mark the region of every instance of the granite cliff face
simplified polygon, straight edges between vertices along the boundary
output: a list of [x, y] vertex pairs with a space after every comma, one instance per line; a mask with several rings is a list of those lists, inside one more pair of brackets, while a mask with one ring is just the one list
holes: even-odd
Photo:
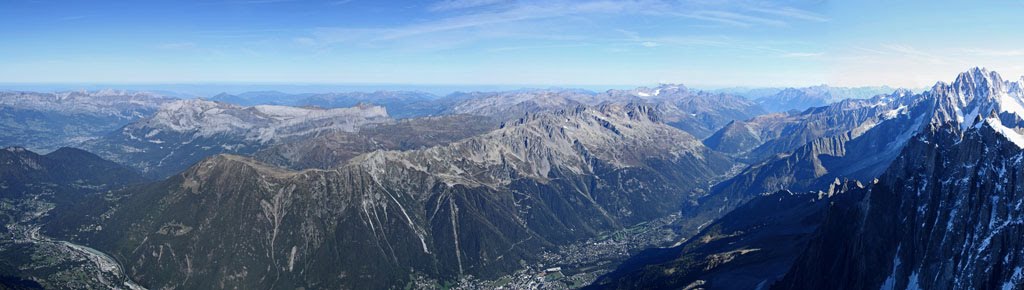
[[517, 269], [521, 262], [536, 259], [541, 249], [589, 237], [671, 213], [697, 187], [730, 168], [728, 159], [704, 147], [698, 139], [662, 123], [651, 107], [608, 105], [534, 114], [509, 122], [489, 133], [444, 145], [409, 151], [379, 151], [355, 157], [345, 165], [331, 170], [288, 171], [271, 167], [245, 157], [224, 155], [209, 158], [165, 181], [126, 193], [130, 196], [103, 225], [104, 230], [84, 239], [123, 261], [132, 277], [147, 287], [249, 287], [366, 288], [396, 287], [418, 275], [449, 281], [463, 275], [487, 277]]
[[[867, 193], [864, 198], [851, 205], [832, 211], [818, 236], [778, 288], [800, 289], [817, 286], [841, 289], [910, 289], [1021, 288], [1021, 279], [1019, 267], [1022, 249], [1017, 237], [1021, 234], [1020, 206], [1021, 149], [986, 122], [962, 134], [952, 127], [934, 127], [927, 133], [912, 141], [904, 153]], [[822, 272], [836, 273], [829, 279], [816, 278]]]
[[[891, 98], [881, 116], [843, 135], [820, 138], [797, 149], [752, 166], [733, 179], [717, 184], [708, 195], [683, 210], [694, 216], [729, 213], [707, 227], [695, 239], [653, 258], [640, 256], [635, 264], [628, 265], [605, 277], [594, 287], [703, 287], [729, 289], [973, 289], [1018, 289], [1023, 286], [1019, 269], [1021, 245], [1014, 237], [1019, 236], [1020, 186], [1024, 140], [1021, 115], [1024, 96], [1020, 89], [1022, 82], [1004, 80], [997, 74], [978, 68], [960, 74], [952, 84], [939, 83], [924, 93]], [[769, 205], [762, 194], [778, 189], [796, 190], [835, 187], [837, 177], [863, 181], [868, 186], [847, 188], [814, 211], [802, 211], [808, 207], [794, 204], [759, 215], [758, 208]], [[721, 230], [721, 226], [746, 215], [770, 217], [758, 220], [744, 230], [732, 229], [725, 245], [706, 242], [704, 237]], [[810, 227], [816, 230], [789, 237], [791, 243], [772, 243], [763, 238]], [[787, 220], [779, 217], [802, 212], [813, 218]], [[742, 271], [767, 265], [774, 266], [757, 271]], [[757, 253], [789, 253], [773, 257]]]
[[[1021, 173], [1024, 168], [1020, 124], [1020, 83], [1003, 81], [997, 73], [976, 69], [961, 75], [952, 85], [938, 84], [931, 91], [938, 100], [933, 121], [926, 130], [911, 140], [901, 155], [861, 200], [830, 211], [824, 226], [789, 274], [774, 288], [785, 289], [827, 288], [840, 289], [1019, 289], [1023, 287], [1020, 266], [1022, 246], [1018, 238], [1021, 234]], [[832, 273], [827, 280], [820, 277], [820, 273]]]

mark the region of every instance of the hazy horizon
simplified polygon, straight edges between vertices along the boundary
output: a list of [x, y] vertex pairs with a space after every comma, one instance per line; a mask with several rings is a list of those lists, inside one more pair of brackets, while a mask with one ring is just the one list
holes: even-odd
[[[735, 91], [769, 89], [802, 88], [818, 86], [843, 87], [824, 84], [797, 87], [781, 86], [690, 86], [683, 83], [668, 84], [664, 83], [629, 85], [545, 85], [490, 84], [476, 85], [442, 84], [406, 84], [370, 83], [366, 84], [326, 83], [278, 83], [212, 82], [210, 83], [0, 83], [0, 91], [64, 92], [77, 91], [121, 90], [130, 91], [146, 91], [156, 93], [163, 93], [174, 96], [201, 97], [211, 97], [220, 93], [235, 94], [270, 91], [292, 94], [302, 94], [389, 91], [419, 91], [441, 96], [459, 92], [494, 92], [524, 90], [569, 89], [580, 89], [598, 93], [614, 89], [627, 90], [642, 87], [656, 87], [660, 85], [683, 85], [691, 89], [706, 91]], [[889, 88], [896, 89], [903, 88], [883, 85], [877, 86], [853, 86], [844, 88]], [[914, 91], [925, 90], [924, 86], [914, 88], [906, 88]]]

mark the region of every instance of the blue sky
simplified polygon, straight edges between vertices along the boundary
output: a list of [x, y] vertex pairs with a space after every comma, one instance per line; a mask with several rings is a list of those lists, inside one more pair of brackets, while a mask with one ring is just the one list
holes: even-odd
[[614, 1], [531, 1], [463, 0], [393, 2], [358, 0], [322, 1], [284, 0], [150, 1], [82, 1], [6, 0], [0, 3], [0, 82], [151, 83], [205, 83], [228, 82], [279, 83], [345, 83], [571, 85], [648, 85], [668, 82], [707, 87], [734, 86], [873, 85], [920, 87], [951, 78], [968, 67], [984, 66], [1012, 77], [1024, 75], [1024, 2], [1020, 1]]

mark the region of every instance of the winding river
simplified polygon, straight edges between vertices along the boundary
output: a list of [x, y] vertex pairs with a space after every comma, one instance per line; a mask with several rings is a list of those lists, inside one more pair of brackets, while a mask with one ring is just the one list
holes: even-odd
[[93, 248], [67, 241], [54, 239], [46, 236], [40, 233], [40, 226], [33, 226], [27, 230], [25, 238], [37, 245], [61, 247], [66, 250], [72, 252], [82, 255], [92, 262], [98, 270], [97, 278], [106, 285], [116, 289], [144, 290], [145, 288], [131, 280], [125, 273], [122, 266], [114, 259], [110, 256]]

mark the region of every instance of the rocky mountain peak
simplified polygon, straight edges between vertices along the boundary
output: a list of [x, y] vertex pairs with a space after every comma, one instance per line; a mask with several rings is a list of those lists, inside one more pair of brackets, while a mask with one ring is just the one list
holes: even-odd
[[[203, 186], [220, 186], [224, 183], [235, 182], [227, 179], [235, 179], [239, 177], [259, 177], [271, 180], [278, 180], [294, 176], [301, 172], [297, 171], [292, 171], [264, 164], [251, 158], [230, 154], [219, 154], [205, 159], [197, 163], [179, 174], [182, 178], [181, 187], [194, 193], [202, 189]], [[225, 179], [219, 177], [225, 176], [225, 172], [232, 172], [231, 178]]]
[[819, 198], [831, 197], [837, 194], [848, 192], [854, 189], [861, 189], [865, 187], [861, 182], [856, 180], [835, 178], [833, 182], [828, 186], [827, 190], [819, 191]]
[[914, 93], [912, 90], [904, 88], [898, 88], [893, 91], [890, 95], [890, 97], [896, 98], [912, 96]]
[[[604, 104], [599, 106], [579, 106], [569, 109], [529, 114], [514, 121], [505, 122], [498, 130], [447, 145], [407, 152], [381, 151], [354, 158], [350, 165], [363, 167], [379, 176], [393, 175], [389, 171], [424, 171], [429, 168], [429, 172], [448, 184], [501, 186], [511, 181], [513, 171], [516, 176], [545, 181], [554, 169], [582, 174], [593, 171], [593, 162], [598, 161], [613, 168], [642, 167], [648, 158], [675, 160], [682, 158], [693, 158], [699, 160], [719, 158], [692, 136], [660, 122], [649, 105]], [[481, 173], [471, 178], [466, 178], [467, 173]]]
[[934, 97], [935, 107], [932, 122], [937, 124], [950, 123], [957, 123], [962, 131], [975, 124], [978, 117], [997, 117], [1002, 126], [1010, 128], [1019, 128], [1024, 126], [1024, 90], [1021, 90], [1022, 82], [1006, 81], [996, 72], [976, 67], [958, 75], [954, 82], [950, 84], [940, 82], [925, 94]]
[[977, 98], [991, 98], [1006, 90], [1004, 86], [1005, 83], [1000, 75], [996, 72], [982, 68], [976, 67], [964, 72], [960, 73], [956, 79], [952, 84], [953, 89], [965, 104], [970, 103]]

